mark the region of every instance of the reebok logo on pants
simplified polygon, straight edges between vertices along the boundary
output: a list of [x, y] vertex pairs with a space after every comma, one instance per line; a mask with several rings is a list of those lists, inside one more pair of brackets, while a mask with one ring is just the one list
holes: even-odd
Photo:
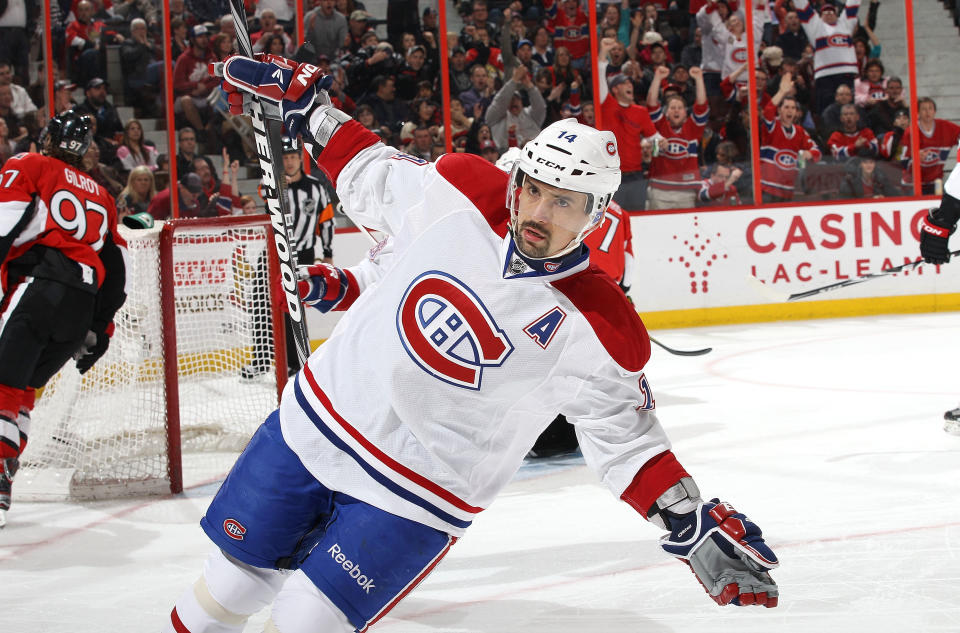
[[372, 578], [368, 578], [354, 562], [347, 560], [338, 543], [334, 543], [327, 551], [333, 560], [345, 570], [369, 596], [371, 588], [376, 587]]

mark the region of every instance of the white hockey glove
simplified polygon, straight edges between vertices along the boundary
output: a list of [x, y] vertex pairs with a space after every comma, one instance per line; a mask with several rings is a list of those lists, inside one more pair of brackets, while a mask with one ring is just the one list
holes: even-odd
[[700, 502], [695, 512], [667, 517], [670, 534], [661, 538], [661, 547], [669, 554], [687, 563], [712, 599], [721, 605], [733, 604], [739, 606], [755, 605], [775, 608], [778, 602], [778, 587], [768, 572], [779, 565], [777, 557], [763, 540], [760, 528], [743, 514], [738, 512], [729, 504], [712, 498], [711, 502]]

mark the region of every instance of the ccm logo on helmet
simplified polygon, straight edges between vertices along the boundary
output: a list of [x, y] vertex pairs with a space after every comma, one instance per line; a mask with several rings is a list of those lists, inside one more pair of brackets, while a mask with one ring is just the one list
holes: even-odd
[[236, 520], [228, 517], [223, 523], [223, 529], [227, 536], [235, 540], [243, 540], [246, 530], [246, 528]]
[[477, 296], [457, 279], [440, 271], [429, 271], [414, 279], [405, 293], [398, 308], [396, 322], [401, 341], [410, 358], [425, 371], [442, 381], [456, 386], [474, 390], [480, 390], [483, 368], [501, 366], [515, 348]]
[[556, 169], [559, 171], [564, 171], [565, 167], [558, 164], [542, 157], [537, 157], [536, 160], [537, 163], [543, 164], [548, 167]]

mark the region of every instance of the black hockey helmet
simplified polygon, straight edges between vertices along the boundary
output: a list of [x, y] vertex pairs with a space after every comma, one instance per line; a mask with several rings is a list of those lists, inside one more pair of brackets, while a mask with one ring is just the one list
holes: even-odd
[[71, 109], [51, 118], [41, 135], [41, 146], [46, 154], [59, 158], [73, 165], [79, 165], [93, 140], [92, 124], [87, 117]]

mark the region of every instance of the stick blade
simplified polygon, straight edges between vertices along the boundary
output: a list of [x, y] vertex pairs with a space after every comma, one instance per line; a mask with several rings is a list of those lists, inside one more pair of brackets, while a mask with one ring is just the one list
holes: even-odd
[[779, 303], [788, 301], [789, 296], [787, 293], [776, 290], [763, 282], [753, 275], [747, 274], [746, 279], [747, 285], [753, 288], [768, 301]]

